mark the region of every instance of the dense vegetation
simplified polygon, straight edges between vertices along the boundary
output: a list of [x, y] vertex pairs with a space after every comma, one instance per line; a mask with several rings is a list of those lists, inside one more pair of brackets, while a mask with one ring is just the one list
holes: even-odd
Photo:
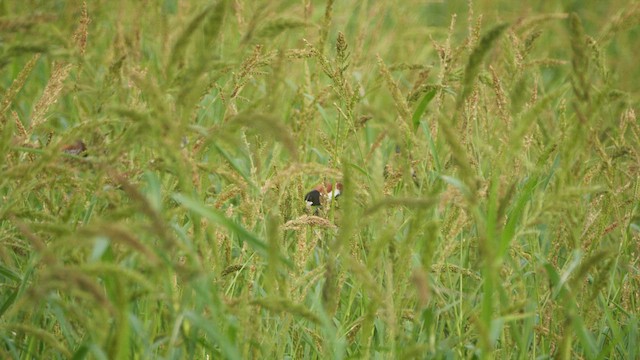
[[[0, 359], [154, 359], [505, 358], [638, 358], [640, 290], [640, 125], [636, 113], [639, 97], [640, 5], [635, 1], [562, 2], [470, 1], [245, 1], [108, 1], [24, 0], [0, 4]], [[304, 205], [304, 194], [319, 182], [343, 182], [344, 194], [315, 212]], [[87, 149], [71, 150], [81, 140]]]

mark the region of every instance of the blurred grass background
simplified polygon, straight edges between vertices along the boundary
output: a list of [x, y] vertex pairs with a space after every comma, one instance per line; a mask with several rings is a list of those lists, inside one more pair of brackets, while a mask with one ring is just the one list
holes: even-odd
[[[0, 176], [0, 359], [230, 358], [394, 358], [638, 358], [638, 334], [640, 223], [640, 125], [636, 119], [640, 6], [636, 1], [583, 2], [579, 1], [273, 1], [29, 1], [0, 3]], [[316, 214], [304, 207], [303, 194], [322, 181], [343, 181], [345, 195]], [[60, 149], [81, 139], [87, 145], [86, 156], [71, 156]]]

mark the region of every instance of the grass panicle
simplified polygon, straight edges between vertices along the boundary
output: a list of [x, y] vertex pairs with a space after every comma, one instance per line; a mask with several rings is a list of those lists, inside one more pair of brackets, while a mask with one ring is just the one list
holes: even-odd
[[25, 84], [30, 74], [33, 70], [41, 56], [41, 54], [35, 54], [25, 65], [16, 78], [12, 81], [11, 85], [4, 94], [2, 99], [0, 113], [1, 118], [0, 124], [4, 127], [7, 120], [6, 116], [6, 112], [10, 109], [18, 93]]

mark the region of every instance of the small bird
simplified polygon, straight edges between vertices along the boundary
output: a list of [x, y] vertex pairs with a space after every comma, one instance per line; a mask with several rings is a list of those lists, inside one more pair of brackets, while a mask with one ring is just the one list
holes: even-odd
[[343, 188], [343, 184], [339, 182], [335, 183], [335, 187], [330, 183], [321, 184], [317, 186], [312, 190], [305, 195], [304, 199], [308, 207], [309, 206], [321, 206], [327, 201], [329, 201], [341, 195]]
[[86, 152], [87, 148], [85, 143], [81, 140], [77, 140], [75, 143], [66, 145], [62, 147], [62, 152], [66, 153], [66, 154], [78, 156], [82, 155], [83, 156], [87, 156]]

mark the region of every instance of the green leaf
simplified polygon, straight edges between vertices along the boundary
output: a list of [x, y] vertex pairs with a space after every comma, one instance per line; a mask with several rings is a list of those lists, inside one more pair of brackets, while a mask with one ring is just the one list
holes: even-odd
[[160, 179], [156, 173], [151, 171], [146, 171], [143, 176], [146, 183], [145, 190], [146, 196], [154, 210], [159, 212], [162, 211], [162, 194], [161, 183]]
[[[172, 196], [173, 199], [188, 209], [221, 226], [225, 228], [236, 235], [255, 249], [257, 253], [268, 259], [267, 247], [268, 248], [267, 244], [256, 235], [245, 228], [241, 225], [231, 219], [227, 218], [224, 214], [214, 209], [210, 209], [200, 202], [179, 193], [174, 193]], [[288, 265], [292, 265], [289, 259], [280, 254], [280, 258]]]
[[221, 353], [223, 354], [225, 359], [242, 359], [242, 355], [233, 340], [226, 334], [219, 329], [219, 325], [215, 322], [205, 318], [198, 314], [192, 311], [188, 311], [184, 313], [184, 318], [190, 321], [193, 325], [206, 333], [220, 348]]
[[578, 339], [585, 351], [587, 356], [586, 358], [595, 358], [598, 351], [598, 347], [594, 338], [591, 332], [587, 328], [587, 326], [584, 322], [582, 317], [578, 316], [571, 316], [571, 324], [576, 335]]
[[22, 280], [19, 274], [16, 273], [10, 269], [0, 264], [0, 275], [8, 278], [14, 281], [20, 281]]
[[250, 177], [246, 171], [240, 166], [237, 161], [233, 158], [223, 149], [217, 144], [213, 143], [212, 145], [215, 150], [226, 159], [229, 164], [247, 181], [247, 183], [255, 189], [257, 189], [257, 187], [252, 181]]
[[208, 46], [214, 46], [216, 40], [224, 22], [224, 17], [226, 12], [227, 2], [226, 0], [221, 0], [215, 5], [208, 9], [210, 12], [204, 23], [204, 34], [206, 39], [205, 41]]
[[418, 105], [413, 114], [412, 119], [413, 129], [416, 130], [420, 124], [420, 120], [426, 109], [428, 105], [436, 95], [436, 90], [435, 88], [428, 91], [423, 97], [421, 101]]
[[470, 196], [471, 192], [468, 186], [461, 180], [457, 178], [445, 175], [439, 175], [442, 180], [458, 189], [460, 192], [466, 196]]
[[349, 163], [349, 167], [350, 166], [355, 169], [359, 171], [362, 175], [368, 178], [370, 178], [370, 176], [369, 172], [365, 169], [361, 167], [354, 163]]
[[0, 316], [1, 318], [4, 314], [15, 301], [17, 297], [18, 294], [18, 290], [15, 290], [7, 295], [6, 297], [6, 301], [0, 307]]
[[437, 172], [440, 173], [442, 168], [438, 153], [430, 130], [425, 121], [421, 121], [420, 123], [423, 130], [427, 138], [429, 145], [429, 147], [435, 163], [435, 167]]
[[86, 344], [81, 344], [83, 345], [79, 346], [75, 353], [73, 355], [72, 360], [80, 360], [85, 359], [90, 349], [88, 345]]
[[527, 203], [531, 201], [534, 192], [538, 183], [538, 176], [533, 176], [527, 180], [519, 194], [514, 207], [508, 216], [501, 238], [500, 251], [498, 256], [504, 256], [515, 235], [517, 226], [521, 221]]
[[496, 26], [483, 36], [478, 45], [471, 54], [466, 68], [463, 83], [463, 90], [460, 94], [457, 103], [457, 107], [459, 108], [467, 97], [471, 94], [475, 79], [480, 71], [480, 67], [486, 55], [493, 46], [495, 42], [509, 25], [507, 22]]
[[172, 67], [177, 64], [185, 58], [186, 49], [190, 42], [192, 36], [207, 16], [213, 7], [214, 6], [209, 6], [196, 15], [182, 31], [175, 42], [172, 48], [170, 61], [169, 63], [169, 67]]

